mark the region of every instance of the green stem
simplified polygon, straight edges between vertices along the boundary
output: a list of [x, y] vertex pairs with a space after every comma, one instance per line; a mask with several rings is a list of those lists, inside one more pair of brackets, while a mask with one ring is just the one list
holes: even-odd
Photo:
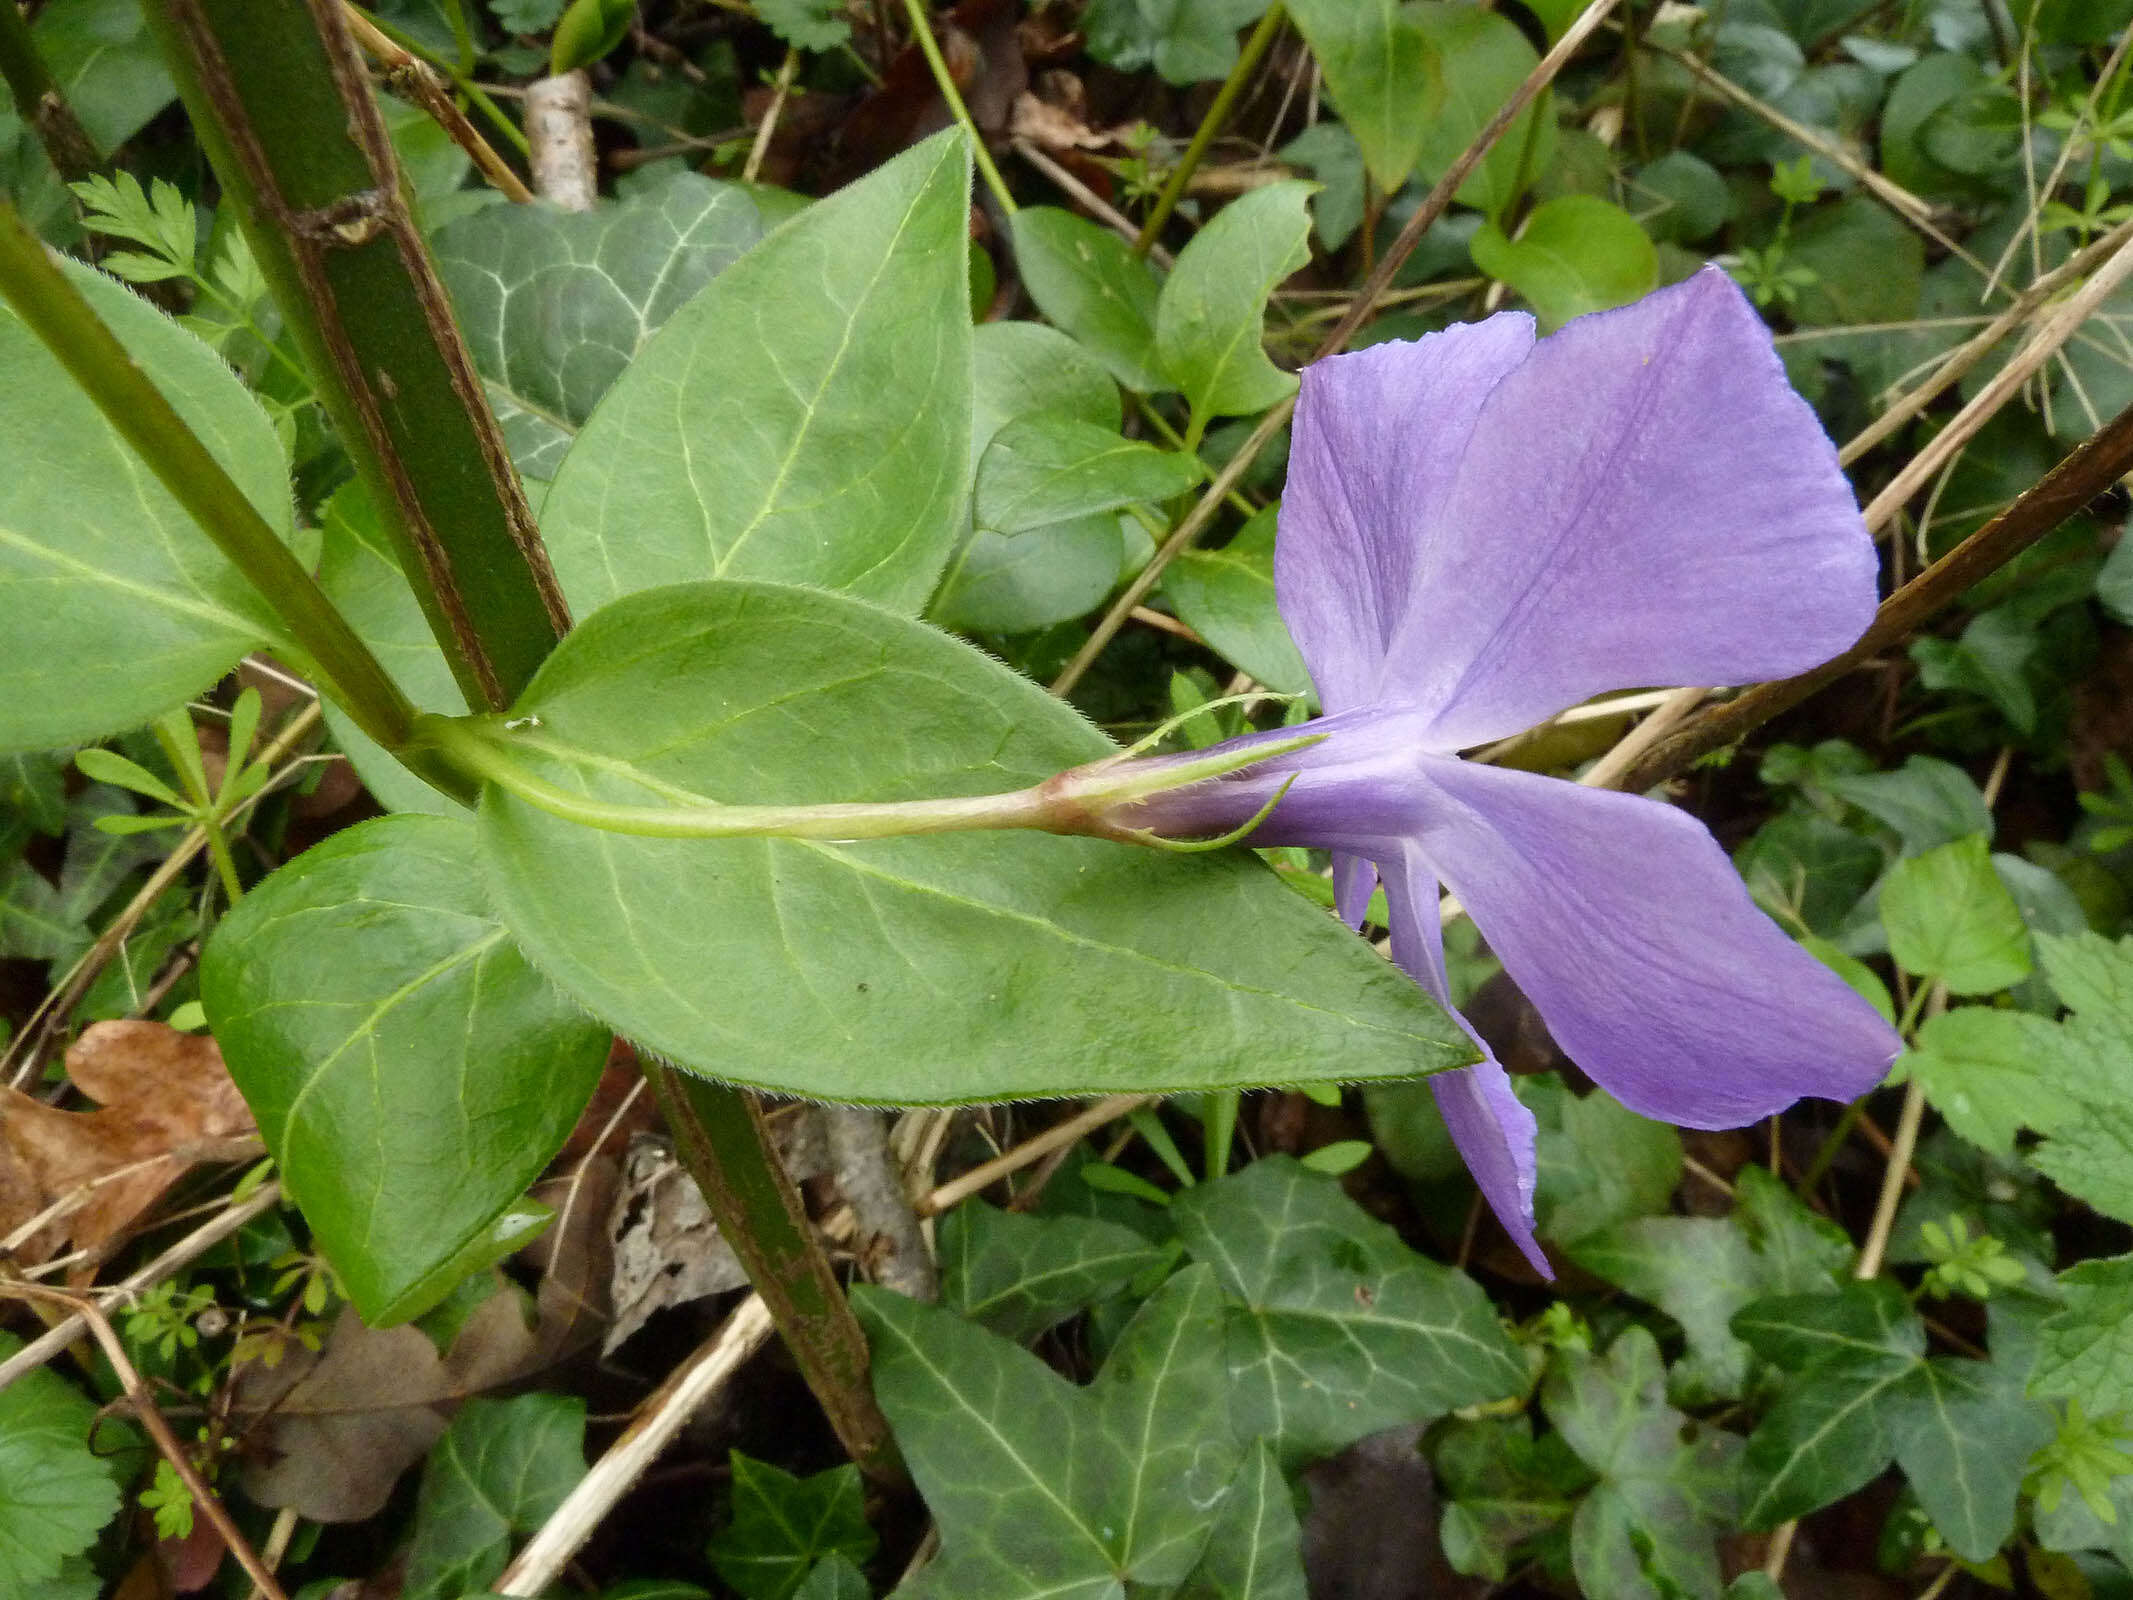
[[348, 35], [338, 0], [150, 0], [146, 10], [197, 135], [311, 374], [318, 396], [396, 547], [411, 586], [468, 705], [501, 709], [521, 690], [569, 620], [501, 435], [415, 219], [360, 56]]
[[861, 1470], [880, 1483], [901, 1483], [905, 1476], [885, 1419], [870, 1394], [867, 1345], [826, 1257], [814, 1237], [801, 1198], [772, 1150], [760, 1103], [752, 1094], [646, 1059], [647, 1080], [675, 1138], [677, 1155], [699, 1186], [709, 1211], [765, 1302], [844, 1447]]
[[1285, 7], [1278, 1], [1269, 7], [1241, 49], [1240, 54], [1166, 182], [1132, 247], [1136, 256], [1147, 256], [1183, 195], [1194, 172], [1225, 127], [1234, 108], [1285, 21]]
[[30, 124], [61, 178], [70, 182], [86, 177], [101, 165], [100, 152], [87, 134], [38, 53], [30, 28], [15, 0], [0, 0], [0, 79], [6, 82], [19, 115]]
[[1326, 735], [1308, 732], [1240, 750], [1212, 752], [1195, 759], [1144, 765], [1117, 760], [1093, 763], [1017, 791], [912, 801], [791, 806], [726, 805], [660, 783], [646, 774], [631, 774], [634, 781], [669, 792], [677, 804], [648, 807], [599, 801], [548, 782], [520, 765], [506, 739], [535, 754], [570, 762], [575, 752], [530, 736], [501, 733], [492, 719], [418, 716], [415, 742], [458, 770], [504, 790], [550, 815], [599, 831], [646, 837], [707, 839], [768, 836], [856, 840], [976, 830], [1016, 829], [1137, 838], [1106, 825], [1104, 812], [1151, 796], [1273, 760], [1320, 742]]
[[402, 49], [446, 75], [458, 90], [524, 158], [530, 157], [530, 143], [524, 132], [466, 72], [440, 57], [412, 36], [380, 16], [349, 0], [348, 9]]
[[205, 534], [274, 606], [295, 643], [363, 732], [390, 750], [404, 743], [412, 725], [413, 706], [298, 560], [139, 367], [8, 204], [0, 201], [0, 292]]
[[942, 56], [924, 9], [923, 0], [904, 0], [915, 40], [924, 55], [939, 90], [954, 117], [969, 137], [980, 174], [1007, 215], [1013, 217], [1018, 209], [964, 101]]

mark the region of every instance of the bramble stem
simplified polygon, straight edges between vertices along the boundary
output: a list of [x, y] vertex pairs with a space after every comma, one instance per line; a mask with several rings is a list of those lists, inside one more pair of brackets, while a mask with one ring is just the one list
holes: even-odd
[[940, 50], [925, 12], [923, 0], [904, 0], [914, 37], [926, 60], [942, 97], [970, 140], [979, 172], [1005, 213], [1011, 218], [1019, 210], [957, 87]]
[[1284, 6], [1278, 1], [1269, 7], [1241, 49], [1239, 57], [1224, 80], [1183, 154], [1169, 175], [1133, 245], [1133, 254], [1145, 257], [1156, 242], [1203, 158], [1226, 126], [1232, 111], [1286, 19]]
[[400, 689], [274, 530], [139, 367], [10, 206], [0, 200], [0, 294], [53, 354], [189, 516], [273, 605], [296, 644], [364, 732], [389, 750], [405, 742], [414, 710]]

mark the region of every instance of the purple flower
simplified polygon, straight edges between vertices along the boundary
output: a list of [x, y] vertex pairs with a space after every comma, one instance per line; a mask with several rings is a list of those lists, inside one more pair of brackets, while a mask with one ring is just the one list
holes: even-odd
[[[1455, 894], [1570, 1057], [1626, 1106], [1692, 1128], [1737, 1127], [1811, 1095], [1850, 1100], [1878, 1083], [1901, 1043], [1880, 1015], [1755, 908], [1722, 850], [1697, 820], [1655, 801], [1457, 759], [1458, 752], [1520, 731], [1599, 692], [1650, 685], [1738, 683], [1798, 673], [1851, 645], [1875, 610], [1876, 556], [1829, 441], [1786, 379], [1763, 324], [1726, 276], [1714, 267], [1625, 309], [1584, 317], [1536, 343], [1531, 318], [1512, 314], [1323, 361], [1305, 372], [1276, 554], [1278, 599], [1325, 709], [1317, 746], [1142, 802], [1125, 821], [1176, 836], [1234, 829], [1290, 782], [1253, 842], [1330, 848], [1341, 915], [1358, 925], [1375, 879], [1386, 886], [1394, 960], [1441, 1001], [1448, 998], [1438, 913], [1440, 885]], [[1455, 1140], [1495, 1211], [1537, 1270], [1549, 1271], [1533, 1233], [1535, 1123], [1486, 1047], [1481, 1064], [1429, 1080]]]

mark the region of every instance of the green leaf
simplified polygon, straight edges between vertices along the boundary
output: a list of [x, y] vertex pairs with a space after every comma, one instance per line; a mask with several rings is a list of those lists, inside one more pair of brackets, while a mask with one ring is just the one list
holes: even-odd
[[795, 1600], [872, 1600], [872, 1591], [863, 1572], [846, 1556], [833, 1552], [818, 1563], [795, 1593]]
[[1241, 1452], [1231, 1434], [1220, 1329], [1221, 1299], [1211, 1270], [1192, 1266], [1173, 1277], [1134, 1315], [1093, 1384], [1080, 1390], [1024, 1350], [945, 1311], [865, 1286], [853, 1290], [853, 1304], [869, 1334], [876, 1394], [941, 1534], [942, 1556], [902, 1592], [911, 1597], [1116, 1597], [1121, 1585], [1176, 1586], [1198, 1563], [1211, 1533], [1211, 1512], [1230, 1482]]
[[1943, 981], [1956, 994], [1988, 994], [2010, 987], [2031, 971], [2030, 937], [2017, 905], [1991, 866], [1986, 840], [1980, 833], [1900, 861], [1891, 868], [1880, 892], [1880, 908], [1893, 958], [1912, 975]]
[[1123, 414], [1117, 382], [1086, 346], [1056, 329], [1034, 322], [992, 322], [978, 326], [973, 333], [974, 376], [970, 465], [974, 474], [991, 440], [1010, 422], [1041, 416], [1067, 419], [1118, 432]]
[[1291, 179], [1257, 188], [1229, 204], [1186, 245], [1161, 293], [1156, 316], [1156, 342], [1160, 362], [1171, 386], [1183, 392], [1196, 419], [1258, 413], [1295, 391], [1296, 377], [1274, 366], [1263, 349], [1263, 325], [1268, 299], [1280, 282], [1309, 261], [1309, 184]]
[[1898, 833], [1906, 855], [1917, 855], [1975, 834], [1990, 841], [1995, 823], [1977, 784], [1961, 767], [1937, 758], [1913, 755], [1897, 771], [1829, 775], [1821, 787], [1863, 810]]
[[1735, 1178], [1736, 1218], [1759, 1258], [1773, 1294], [1825, 1293], [1852, 1265], [1856, 1251], [1844, 1228], [1803, 1204], [1788, 1185], [1761, 1166], [1743, 1167]]
[[67, 759], [61, 754], [42, 751], [0, 755], [0, 804], [19, 815], [35, 832], [55, 836], [65, 831], [67, 810], [65, 795]]
[[31, 34], [50, 74], [92, 141], [107, 155], [126, 143], [175, 99], [175, 89], [141, 7], [130, 0], [54, 0], [39, 10]]
[[[415, 705], [444, 715], [468, 710], [459, 687], [402, 572], [399, 561], [366, 486], [353, 479], [335, 493], [321, 510], [322, 538], [319, 577], [321, 586]], [[464, 808], [412, 773], [366, 734], [330, 699], [324, 703], [324, 719], [336, 742], [374, 797], [388, 809], [464, 818]]]
[[1167, 1252], [1120, 1224], [1069, 1214], [1035, 1217], [970, 1201], [951, 1211], [941, 1224], [939, 1244], [944, 1306], [1014, 1342], [1027, 1343], [1060, 1321], [1121, 1290], [1134, 1279], [1166, 1259]]
[[850, 25], [843, 15], [840, 0], [755, 0], [755, 14], [792, 48], [817, 52], [834, 50], [850, 38]]
[[1234, 1304], [1226, 1312], [1230, 1410], [1244, 1436], [1268, 1439], [1288, 1464], [1328, 1455], [1372, 1432], [1517, 1393], [1526, 1382], [1525, 1367], [1478, 1286], [1464, 1274], [1421, 1257], [1343, 1195], [1337, 1182], [1284, 1157], [1268, 1157], [1227, 1178], [1187, 1190], [1170, 1207], [1179, 1237], [1192, 1256], [1213, 1266]]
[[1203, 475], [1196, 458], [1121, 437], [1117, 430], [1049, 412], [1009, 422], [994, 435], [979, 465], [975, 496], [975, 520], [978, 527], [1010, 535], [1133, 504], [1164, 501], [1191, 488]]
[[1658, 257], [1651, 238], [1625, 210], [1590, 194], [1570, 194], [1551, 199], [1531, 212], [1515, 239], [1508, 238], [1492, 223], [1485, 223], [1469, 245], [1473, 260], [1483, 271], [1513, 287], [1534, 308], [1545, 333], [1580, 315], [1629, 304], [1658, 286]]
[[1924, 270], [1923, 246], [1915, 230], [1866, 195], [1852, 195], [1802, 218], [1794, 227], [1785, 256], [1786, 264], [1814, 272], [1815, 283], [1802, 287], [1793, 309], [1793, 319], [1801, 326], [1902, 322], [1917, 315]]
[[571, 0], [558, 22], [551, 39], [550, 73], [557, 76], [595, 64], [623, 42], [636, 15], [635, 0]]
[[2060, 1086], [2052, 1067], [2059, 1030], [2044, 1019], [2023, 1013], [1969, 1005], [1927, 1019], [1919, 1031], [1917, 1046], [1902, 1062], [1938, 1112], [1957, 1133], [1999, 1156], [2011, 1154], [2015, 1132], [2024, 1127], [2049, 1129], [2079, 1118], [2079, 1104]]
[[633, 590], [704, 577], [762, 578], [842, 589], [912, 612], [932, 589], [957, 534], [966, 493], [971, 381], [966, 249], [969, 146], [953, 129], [918, 146], [780, 227], [677, 310], [615, 383], [563, 461], [542, 510], [542, 532], [569, 600], [580, 615]]
[[202, 997], [229, 1066], [313, 1231], [367, 1322], [379, 1326], [416, 1316], [452, 1288], [454, 1258], [494, 1227], [563, 1142], [599, 1076], [608, 1040], [527, 964], [489, 909], [472, 828], [465, 821], [410, 815], [372, 821], [336, 834], [259, 885], [223, 919], [202, 960]]
[[1100, 604], [1120, 581], [1126, 557], [1119, 521], [1114, 514], [1101, 513], [1013, 535], [977, 530], [952, 562], [928, 611], [929, 618], [941, 626], [972, 633], [1023, 634], [1081, 617]]
[[2043, 1322], [2030, 1388], [2036, 1395], [2072, 1398], [2093, 1414], [2133, 1411], [2133, 1255], [2080, 1262], [2057, 1278], [2063, 1304]]
[[1689, 1349], [1676, 1370], [1677, 1394], [1693, 1403], [1739, 1398], [1745, 1389], [1750, 1351], [1730, 1331], [1731, 1316], [1766, 1288], [1760, 1261], [1742, 1233], [1727, 1220], [1664, 1216], [1630, 1218], [1598, 1233], [1586, 1234], [1567, 1249], [1572, 1259], [1585, 1269], [1669, 1313], [1682, 1327]]
[[1324, 250], [1337, 252], [1354, 234], [1364, 215], [1366, 186], [1364, 158], [1354, 135], [1340, 122], [1328, 120], [1311, 125], [1278, 152], [1283, 162], [1306, 168], [1321, 186], [1313, 199], [1314, 228]]
[[804, 1587], [817, 1563], [837, 1554], [858, 1565], [871, 1558], [879, 1542], [866, 1517], [863, 1488], [857, 1467], [849, 1464], [803, 1478], [732, 1451], [732, 1522], [710, 1541], [709, 1558], [722, 1580], [748, 1600], [787, 1600]]
[[1161, 285], [1152, 267], [1114, 232], [1059, 208], [1036, 206], [1020, 209], [1012, 224], [1016, 260], [1032, 300], [1050, 322], [1084, 346], [1128, 389], [1148, 394], [1172, 387], [1163, 374], [1157, 353], [1156, 324]]
[[[1441, 109], [1428, 118], [1418, 163], [1422, 177], [1440, 179], [1538, 64], [1538, 54], [1509, 17], [1460, 0], [1451, 3], [1418, 5], [1409, 13], [1422, 25], [1435, 50], [1444, 89]], [[1455, 196], [1499, 223], [1519, 195], [1548, 166], [1554, 151], [1556, 117], [1551, 93], [1544, 91], [1517, 117]]]
[[71, 960], [91, 945], [94, 937], [80, 916], [69, 911], [60, 891], [30, 863], [17, 858], [0, 877], [0, 956], [51, 962]]
[[1179, 1600], [1307, 1600], [1301, 1531], [1294, 1502], [1270, 1444], [1261, 1439], [1250, 1447], [1218, 1511], [1204, 1558], [1178, 1593]]
[[[0, 1392], [0, 1581], [11, 1594], [59, 1578], [66, 1559], [87, 1550], [121, 1506], [114, 1462], [90, 1448], [90, 1431], [97, 1423], [97, 1408], [49, 1369], [28, 1372]], [[21, 1349], [20, 1339], [0, 1333], [0, 1357]]]
[[1737, 1436], [1697, 1423], [1665, 1403], [1666, 1372], [1655, 1342], [1648, 1331], [1633, 1326], [1618, 1337], [1604, 1359], [1573, 1350], [1559, 1351], [1542, 1393], [1542, 1406], [1569, 1446], [1601, 1479], [1577, 1508], [1572, 1527], [1572, 1560], [1581, 1591], [1595, 1600], [1716, 1600], [1722, 1588], [1715, 1539], [1736, 1525], [1741, 1444]]
[[[90, 741], [139, 725], [209, 686], [249, 650], [283, 638], [270, 606], [204, 536], [13, 311], [0, 306], [0, 389], [14, 398], [0, 412], [0, 544], [0, 749], [41, 749]], [[271, 421], [214, 352], [127, 289], [91, 271], [70, 265], [68, 275], [158, 388], [277, 532], [287, 538], [293, 521], [284, 458]]]
[[1092, 0], [1081, 20], [1091, 56], [1121, 71], [1130, 73], [1152, 65], [1169, 82], [1180, 85], [1225, 77], [1238, 60], [1237, 33], [1267, 10], [1267, 0]]
[[2003, 1361], [1986, 1362], [1948, 1358], [1922, 1363], [1891, 1419], [1896, 1459], [1929, 1517], [1953, 1551], [1967, 1561], [1988, 1561], [2014, 1531], [2016, 1504], [2025, 1468], [2032, 1455], [2053, 1437], [2054, 1426], [2048, 1409], [2022, 1397], [2022, 1378]]
[[1218, 549], [1189, 548], [1164, 571], [1163, 586], [1180, 619], [1196, 630], [1217, 652], [1262, 684], [1284, 693], [1307, 694], [1312, 690], [1310, 675], [1280, 615], [1275, 591], [1273, 559], [1279, 508], [1269, 507], [1254, 515], [1227, 544]]
[[1598, 1089], [1580, 1097], [1552, 1075], [1520, 1077], [1515, 1085], [1538, 1121], [1536, 1210], [1540, 1235], [1565, 1245], [1620, 1220], [1664, 1210], [1681, 1179], [1682, 1155], [1679, 1135], [1672, 1127], [1638, 1116]]
[[1735, 864], [1750, 892], [1760, 905], [1790, 927], [1832, 937], [1838, 934], [1849, 914], [1882, 873], [1885, 857], [1878, 844], [1815, 812], [1794, 808], [1769, 819], [1735, 855]]
[[584, 1476], [584, 1402], [576, 1397], [538, 1392], [508, 1400], [469, 1399], [430, 1453], [417, 1502], [414, 1535], [406, 1557], [406, 1600], [449, 1600], [486, 1590], [508, 1561], [512, 1536], [537, 1532]]
[[551, 478], [594, 406], [666, 321], [762, 236], [756, 207], [743, 189], [684, 172], [583, 213], [542, 206], [492, 205], [441, 228], [433, 240], [436, 259], [516, 464], [528, 476]]
[[[993, 831], [843, 843], [798, 839], [660, 840], [584, 829], [493, 790], [483, 802], [482, 842], [508, 924], [537, 964], [598, 1017], [695, 1071], [838, 1101], [920, 1103], [1316, 1079], [1408, 1076], [1471, 1059], [1464, 1037], [1411, 983], [1253, 862], [1226, 855], [1161, 856], [1098, 841]], [[687, 585], [631, 597], [581, 622], [548, 660], [516, 710], [541, 726], [517, 742], [521, 761], [552, 783], [603, 800], [662, 806], [680, 793], [777, 805], [1011, 791], [1113, 748], [1060, 702], [958, 640], [849, 598], [767, 584]]]
[[1654, 240], [1688, 245], [1705, 239], [1732, 217], [1734, 201], [1718, 169], [1688, 151], [1673, 150], [1639, 170], [1629, 188], [1640, 223]]
[[1560, 1433], [1549, 1432], [1535, 1440], [1531, 1417], [1522, 1412], [1515, 1416], [1461, 1418], [1431, 1432], [1432, 1461], [1444, 1501], [1440, 1533], [1447, 1558], [1461, 1574], [1500, 1583], [1508, 1574], [1517, 1547], [1570, 1521], [1574, 1497], [1592, 1484], [1594, 1476], [1570, 1450]]
[[1428, 8], [1398, 0], [1291, 0], [1290, 15], [1323, 70], [1326, 87], [1381, 194], [1394, 193], [1404, 184], [1417, 163], [1444, 95], [1440, 59], [1423, 16]]

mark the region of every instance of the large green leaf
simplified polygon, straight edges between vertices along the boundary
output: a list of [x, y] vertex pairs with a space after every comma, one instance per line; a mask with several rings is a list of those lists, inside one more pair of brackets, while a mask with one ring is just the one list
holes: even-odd
[[1194, 548], [1183, 551], [1164, 572], [1164, 590], [1180, 617], [1224, 657], [1268, 687], [1285, 693], [1308, 694], [1312, 687], [1309, 673], [1280, 615], [1275, 594], [1273, 563], [1278, 508], [1268, 507], [1252, 517], [1226, 546], [1211, 550]]
[[220, 923], [203, 959], [202, 997], [226, 1060], [313, 1231], [366, 1320], [375, 1325], [416, 1315], [452, 1288], [452, 1267], [539, 1174], [574, 1124], [605, 1060], [607, 1037], [530, 968], [488, 908], [470, 822], [404, 814], [344, 830], [271, 876]]
[[439, 230], [434, 243], [437, 261], [516, 464], [530, 476], [553, 478], [573, 438], [604, 394], [668, 318], [760, 238], [763, 225], [744, 189], [685, 172], [590, 212], [566, 212], [544, 206], [488, 206]]
[[92, 140], [106, 153], [117, 150], [174, 99], [175, 90], [142, 8], [131, 0], [54, 0], [39, 10], [32, 32], [36, 47], [52, 77]]
[[1422, 1258], [1342, 1194], [1337, 1183], [1285, 1157], [1269, 1157], [1228, 1178], [1187, 1190], [1171, 1208], [1181, 1241], [1195, 1258], [1212, 1264], [1235, 1303], [1227, 1315], [1230, 1405], [1245, 1436], [1268, 1438], [1289, 1463], [1329, 1454], [1374, 1431], [1511, 1395], [1526, 1383], [1526, 1369], [1478, 1285], [1457, 1270]]
[[2096, 1415], [2133, 1410], [2133, 1255], [2081, 1262], [2059, 1277], [2063, 1306], [2043, 1323], [2031, 1388], [2040, 1395], [2074, 1397]]
[[[271, 609], [178, 506], [28, 328], [5, 305], [0, 308], [0, 463], [0, 710], [0, 749], [39, 749], [86, 742], [145, 722], [219, 679], [247, 651], [282, 637]], [[140, 366], [278, 533], [289, 535], [292, 513], [283, 452], [265, 413], [213, 351], [121, 285], [84, 268], [68, 273]]]
[[[1501, 13], [1459, 0], [1418, 6], [1412, 13], [1431, 39], [1440, 66], [1444, 91], [1441, 109], [1428, 121], [1418, 164], [1421, 173], [1433, 181], [1447, 171], [1538, 63], [1538, 55], [1514, 22]], [[1458, 191], [1457, 199], [1500, 221], [1521, 192], [1548, 168], [1554, 149], [1556, 119], [1551, 95], [1544, 90], [1514, 121]]]
[[1121, 579], [1126, 554], [1117, 515], [1099, 513], [1012, 535], [977, 529], [951, 562], [927, 614], [940, 625], [967, 633], [1023, 634], [1082, 616], [1100, 604]]
[[1910, 973], [1943, 981], [1956, 994], [1987, 994], [2013, 985], [2029, 974], [2032, 966], [2030, 935], [2015, 901], [1993, 869], [1985, 837], [1974, 835], [1896, 862], [1883, 882], [1879, 905], [1893, 958]]
[[[121, 1506], [117, 1467], [108, 1454], [114, 1440], [103, 1434], [104, 1454], [92, 1448], [92, 1435], [101, 1433], [96, 1407], [52, 1370], [33, 1370], [0, 1391], [0, 1581], [11, 1595], [57, 1578], [68, 1559], [88, 1549]], [[0, 1356], [12, 1356], [22, 1347], [19, 1338], [0, 1333]]]
[[[1096, 841], [998, 831], [865, 841], [653, 839], [581, 828], [493, 789], [484, 799], [482, 837], [507, 923], [536, 962], [596, 1016], [697, 1072], [830, 1100], [917, 1103], [1318, 1079], [1408, 1076], [1471, 1059], [1463, 1036], [1412, 984], [1248, 859], [1165, 856]], [[630, 597], [588, 618], [558, 647], [516, 709], [540, 725], [516, 740], [524, 764], [555, 785], [607, 802], [670, 806], [678, 794], [772, 805], [909, 799], [1013, 790], [1112, 750], [1071, 710], [979, 652], [932, 629], [846, 597], [774, 584], [683, 585]]]
[[949, 129], [782, 225], [675, 313], [607, 393], [563, 461], [542, 511], [543, 533], [568, 598], [581, 614], [636, 589], [706, 577], [764, 578], [843, 589], [913, 612], [929, 593], [956, 538], [968, 487], [971, 367], [967, 274], [968, 142]]
[[417, 1504], [414, 1537], [408, 1550], [404, 1590], [407, 1600], [451, 1600], [485, 1591], [504, 1569], [513, 1535], [538, 1531], [585, 1474], [583, 1447], [586, 1409], [578, 1397], [541, 1393], [506, 1400], [472, 1399], [461, 1409], [429, 1455]]
[[1421, 154], [1432, 118], [1440, 108], [1444, 90], [1439, 59], [1422, 16], [1427, 7], [1399, 0], [1292, 0], [1289, 13], [1318, 61], [1337, 111], [1361, 150], [1366, 167], [1381, 193], [1395, 193], [1408, 178]]
[[1190, 1267], [1172, 1278], [1133, 1318], [1093, 1384], [1079, 1390], [1021, 1348], [941, 1309], [866, 1287], [854, 1292], [853, 1302], [870, 1337], [876, 1393], [941, 1534], [942, 1554], [902, 1595], [1018, 1600], [1117, 1597], [1120, 1584], [1175, 1585], [1191, 1573], [1207, 1543], [1214, 1510], [1241, 1456], [1231, 1428], [1220, 1332], [1222, 1299], [1210, 1270]]
[[1651, 291], [1658, 283], [1658, 255], [1651, 239], [1631, 216], [1613, 203], [1592, 195], [1569, 194], [1544, 202], [1526, 220], [1515, 239], [1508, 237], [1492, 223], [1484, 223], [1469, 246], [1475, 265], [1518, 291], [1537, 313], [1544, 332], [1553, 330], [1579, 315], [1629, 304]]
[[1167, 1253], [1124, 1225], [1076, 1215], [1031, 1216], [970, 1201], [954, 1209], [941, 1223], [942, 1302], [965, 1317], [1017, 1342], [1028, 1342], [1061, 1320], [1114, 1293], [1165, 1259]]
[[1060, 208], [1032, 206], [1019, 211], [1012, 222], [1016, 259], [1031, 298], [1051, 323], [1086, 347], [1125, 387], [1145, 394], [1170, 387], [1158, 362], [1155, 331], [1160, 284], [1153, 269], [1119, 235]]
[[1306, 1600], [1307, 1590], [1297, 1509], [1272, 1447], [1260, 1439], [1248, 1451], [1218, 1511], [1205, 1556], [1179, 1592], [1179, 1600]]
[[1715, 1540], [1736, 1525], [1741, 1444], [1737, 1436], [1693, 1421], [1666, 1403], [1666, 1371], [1650, 1332], [1634, 1326], [1619, 1336], [1604, 1358], [1573, 1350], [1560, 1351], [1543, 1391], [1543, 1406], [1571, 1449], [1601, 1479], [1579, 1505], [1572, 1525], [1572, 1556], [1581, 1591], [1595, 1600], [1716, 1600], [1722, 1588]]
[[1228, 205], [1188, 243], [1161, 292], [1156, 318], [1157, 351], [1170, 385], [1183, 393], [1201, 424], [1216, 416], [1257, 413], [1295, 391], [1297, 378], [1273, 365], [1263, 349], [1263, 327], [1268, 298], [1283, 279], [1309, 261], [1309, 183], [1293, 180], [1262, 186]]

